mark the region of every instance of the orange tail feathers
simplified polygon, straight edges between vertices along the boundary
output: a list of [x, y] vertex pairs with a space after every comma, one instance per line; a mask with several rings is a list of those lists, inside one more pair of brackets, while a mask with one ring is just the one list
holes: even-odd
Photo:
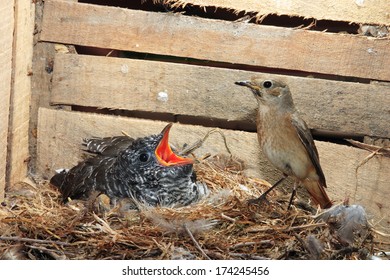
[[314, 203], [319, 204], [322, 209], [329, 208], [333, 205], [327, 194], [324, 187], [320, 185], [319, 181], [313, 180], [306, 180], [302, 182], [304, 186], [309, 193]]

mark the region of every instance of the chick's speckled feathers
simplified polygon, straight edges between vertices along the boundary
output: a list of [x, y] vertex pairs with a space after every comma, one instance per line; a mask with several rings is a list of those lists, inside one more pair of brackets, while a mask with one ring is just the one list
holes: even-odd
[[63, 196], [64, 203], [69, 199], [86, 199], [94, 190], [106, 194], [114, 202], [121, 198], [134, 198], [140, 202], [153, 206], [159, 205], [166, 206], [178, 206], [187, 205], [196, 201], [208, 192], [204, 183], [197, 182], [193, 167], [193, 160], [188, 158], [182, 158], [173, 153], [168, 143], [168, 135], [172, 124], [168, 124], [160, 134], [136, 139], [124, 136], [85, 139], [83, 143], [87, 151], [93, 155], [69, 170], [63, 170], [52, 177], [51, 184], [59, 188]]

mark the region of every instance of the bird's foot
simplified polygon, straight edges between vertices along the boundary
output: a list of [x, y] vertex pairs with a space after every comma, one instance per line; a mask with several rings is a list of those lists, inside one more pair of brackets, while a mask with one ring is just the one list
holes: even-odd
[[254, 199], [250, 199], [247, 201], [248, 205], [255, 205], [260, 206], [264, 204], [265, 202], [268, 206], [270, 203], [266, 197], [266, 193], [263, 194], [259, 197]]

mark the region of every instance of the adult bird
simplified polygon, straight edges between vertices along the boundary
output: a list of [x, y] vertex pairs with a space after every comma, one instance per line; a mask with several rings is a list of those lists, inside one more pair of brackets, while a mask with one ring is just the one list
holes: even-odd
[[258, 103], [257, 124], [257, 128], [258, 140], [263, 152], [270, 162], [278, 169], [282, 171], [285, 176], [271, 187], [271, 189], [264, 193], [257, 201], [261, 201], [271, 190], [288, 176], [294, 177], [295, 181], [293, 195], [295, 194], [295, 189], [298, 184], [303, 185], [309, 193], [314, 203], [319, 204], [321, 208], [329, 208], [332, 204], [325, 190], [326, 186], [326, 182], [324, 174], [320, 165], [319, 156], [311, 134], [305, 122], [299, 115], [295, 107], [289, 87], [284, 82], [273, 80], [263, 80], [256, 78], [246, 81], [240, 81], [235, 83], [238, 85], [248, 87], [254, 95]]
[[93, 155], [75, 166], [69, 170], [60, 170], [51, 178], [50, 183], [58, 188], [62, 194], [64, 203], [70, 199], [87, 199], [93, 191], [105, 194], [110, 198], [111, 204], [115, 204], [120, 198], [131, 198], [151, 206], [185, 206], [198, 200], [208, 192], [205, 184], [196, 181], [196, 176], [193, 170], [193, 159], [179, 156], [173, 152], [168, 142], [169, 134], [172, 124], [170, 123], [164, 128], [160, 134], [134, 139], [127, 136], [119, 136], [113, 137], [84, 139], [84, 145], [87, 151]]

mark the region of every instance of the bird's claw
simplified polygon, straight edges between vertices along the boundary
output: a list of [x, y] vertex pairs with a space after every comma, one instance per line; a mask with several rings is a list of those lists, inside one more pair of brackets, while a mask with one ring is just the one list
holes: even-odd
[[251, 205], [255, 205], [260, 206], [265, 203], [268, 205], [270, 204], [270, 203], [266, 197], [266, 194], [265, 196], [264, 194], [259, 197], [254, 199], [249, 199], [247, 202], [249, 206]]

